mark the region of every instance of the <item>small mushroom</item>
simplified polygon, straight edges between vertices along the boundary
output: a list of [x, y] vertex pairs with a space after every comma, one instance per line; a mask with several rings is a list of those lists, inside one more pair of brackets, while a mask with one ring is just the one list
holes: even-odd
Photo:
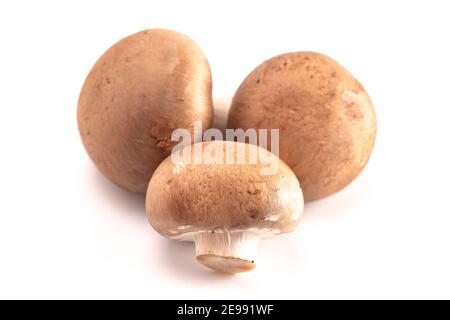
[[[179, 152], [189, 155], [186, 159], [177, 160], [169, 157], [158, 167], [149, 184], [146, 201], [146, 211], [149, 220], [154, 229], [167, 238], [195, 242], [197, 259], [201, 264], [218, 271], [231, 274], [248, 271], [254, 268], [259, 240], [293, 231], [299, 222], [303, 209], [303, 198], [299, 183], [293, 172], [275, 155], [264, 149], [254, 145], [228, 141], [210, 141], [186, 147]], [[198, 147], [202, 148], [203, 163], [196, 163], [195, 159]], [[254, 162], [254, 155], [259, 155]]]
[[100, 171], [110, 180], [128, 190], [139, 193], [145, 193], [150, 179], [159, 164], [169, 155], [175, 143], [171, 141], [171, 135], [174, 129], [185, 128], [191, 132], [193, 141], [201, 141], [199, 137], [194, 137], [194, 121], [201, 121], [204, 130], [210, 127], [213, 115], [211, 74], [208, 62], [202, 51], [195, 42], [185, 35], [170, 30], [152, 29], [137, 33], [123, 39], [110, 48], [98, 61], [90, 72], [82, 88], [78, 104], [78, 124], [81, 138], [88, 153]]
[[368, 162], [374, 144], [376, 133], [376, 117], [372, 103], [365, 89], [346, 69], [327, 56], [312, 52], [295, 52], [281, 55], [267, 60], [250, 73], [240, 86], [233, 99], [228, 118], [228, 128], [280, 129], [280, 156], [293, 170], [302, 185], [305, 201], [311, 201], [328, 196], [340, 190], [350, 183], [362, 170]]

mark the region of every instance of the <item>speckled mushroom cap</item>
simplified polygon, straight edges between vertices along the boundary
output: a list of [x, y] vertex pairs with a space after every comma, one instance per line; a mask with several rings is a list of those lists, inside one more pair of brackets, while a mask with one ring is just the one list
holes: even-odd
[[316, 200], [330, 195], [340, 190], [350, 183], [361, 171], [368, 161], [374, 144], [376, 133], [376, 119], [374, 109], [368, 94], [360, 83], [345, 69], [335, 61], [324, 55], [312, 52], [296, 52], [277, 56], [264, 62], [249, 74], [235, 94], [229, 114], [227, 128], [275, 128], [280, 129], [280, 158], [285, 161], [296, 174], [302, 186], [303, 193], [306, 201]]
[[145, 193], [150, 179], [159, 164], [169, 155], [174, 144], [171, 140], [172, 131], [179, 128], [185, 128], [193, 132], [194, 122], [201, 121], [204, 130], [210, 127], [213, 115], [211, 74], [207, 59], [195, 42], [185, 35], [170, 30], [152, 29], [137, 33], [123, 39], [110, 48], [98, 61], [88, 75], [81, 92], [78, 105], [78, 125], [82, 140], [88, 153], [101, 172], [113, 182], [133, 192]]
[[[224, 151], [222, 160], [225, 161], [227, 147], [235, 156], [237, 148], [245, 148], [245, 164], [195, 164], [191, 161], [183, 161], [175, 162], [169, 157], [159, 166], [150, 182], [147, 194], [146, 209], [149, 220], [153, 227], [160, 233], [169, 238], [187, 240], [192, 240], [192, 234], [199, 232], [248, 231], [256, 233], [263, 238], [292, 231], [298, 224], [300, 216], [303, 211], [303, 198], [299, 183], [294, 174], [277, 156], [259, 147], [242, 143], [224, 141], [202, 142], [202, 148], [219, 148]], [[270, 159], [270, 164], [279, 166], [274, 175], [261, 175], [261, 169], [270, 165], [259, 162], [250, 165], [250, 153], [260, 152], [266, 159]], [[193, 147], [190, 153], [194, 153]]]

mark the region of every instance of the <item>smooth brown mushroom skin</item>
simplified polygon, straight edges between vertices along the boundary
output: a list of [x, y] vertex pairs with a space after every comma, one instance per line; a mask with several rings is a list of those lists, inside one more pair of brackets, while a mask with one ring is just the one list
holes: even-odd
[[[258, 229], [263, 230], [272, 230], [274, 234], [278, 234], [290, 232], [297, 226], [303, 206], [303, 200], [299, 183], [292, 170], [275, 155], [257, 146], [227, 141], [201, 142], [204, 150], [210, 144], [219, 144], [224, 151], [224, 157], [227, 145], [244, 145], [246, 154], [246, 164], [196, 164], [192, 162], [180, 162], [174, 163], [170, 157], [163, 161], [156, 171], [149, 184], [146, 201], [146, 211], [151, 225], [160, 233], [169, 238], [176, 238], [188, 233], [201, 231], [230, 230]], [[272, 161], [279, 161], [278, 171], [273, 175], [261, 175], [261, 168], [268, 166], [260, 162], [253, 164], [247, 163], [249, 152], [259, 151], [272, 156]], [[190, 151], [194, 154], [194, 146]]]
[[157, 167], [169, 154], [175, 143], [171, 141], [172, 131], [178, 128], [185, 128], [193, 132], [194, 121], [201, 121], [204, 130], [210, 127], [213, 115], [212, 98], [212, 84], [209, 64], [201, 49], [187, 36], [173, 31], [158, 29], [152, 29], [137, 33], [123, 39], [110, 48], [97, 62], [89, 74], [82, 88], [78, 104], [78, 126], [83, 143], [88, 153], [100, 171], [113, 182], [132, 192], [145, 193], [150, 179]]
[[280, 130], [280, 156], [293, 170], [301, 183], [305, 201], [317, 200], [338, 192], [354, 180], [368, 162], [375, 140], [377, 128], [375, 112], [371, 100], [362, 85], [342, 66], [327, 56], [312, 52], [295, 52], [277, 56], [264, 62], [249, 74], [240, 86], [235, 95], [230, 109], [227, 127], [247, 129], [275, 128]]
[[[192, 241], [196, 243], [197, 260], [208, 267], [221, 272], [230, 273], [244, 272], [253, 269], [255, 265], [254, 259], [259, 240], [292, 231], [298, 224], [303, 210], [303, 198], [299, 183], [293, 171], [275, 155], [260, 147], [253, 145], [228, 141], [200, 142], [204, 151], [209, 147], [217, 147], [223, 150], [224, 164], [212, 163], [201, 163], [197, 164], [192, 161], [174, 161], [169, 157], [161, 163], [150, 181], [146, 201], [146, 210], [149, 221], [155, 230], [164, 236], [172, 239]], [[238, 146], [245, 149], [245, 161], [241, 163], [225, 164], [226, 150], [237, 150]], [[266, 161], [251, 163], [251, 152], [261, 152]], [[275, 163], [278, 169], [270, 175], [261, 174], [261, 169]], [[190, 151], [194, 160], [195, 146], [192, 146]]]

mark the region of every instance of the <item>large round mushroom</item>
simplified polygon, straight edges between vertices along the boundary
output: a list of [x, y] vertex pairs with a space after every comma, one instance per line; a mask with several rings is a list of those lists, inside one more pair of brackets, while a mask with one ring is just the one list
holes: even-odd
[[110, 48], [98, 61], [90, 72], [81, 91], [78, 106], [78, 125], [82, 140], [88, 153], [100, 171], [113, 182], [133, 192], [145, 193], [150, 179], [157, 166], [169, 155], [174, 144], [171, 140], [171, 135], [174, 129], [183, 128], [193, 131], [195, 121], [201, 121], [203, 129], [207, 129], [211, 124], [213, 112], [212, 101], [212, 88], [210, 68], [207, 60], [201, 49], [189, 37], [173, 31], [158, 29], [152, 29], [137, 33], [123, 39]]
[[[290, 232], [296, 227], [303, 211], [303, 198], [299, 183], [294, 174], [277, 156], [258, 146], [242, 143], [226, 141], [213, 141], [200, 143], [180, 150], [188, 157], [181, 159], [167, 158], [158, 168], [150, 181], [146, 202], [146, 211], [149, 220], [154, 229], [164, 236], [176, 240], [195, 241], [197, 260], [204, 265], [215, 270], [231, 274], [250, 270], [254, 268], [259, 240]], [[202, 162], [196, 160], [199, 152], [203, 155]]]
[[305, 201], [310, 201], [326, 197], [340, 190], [350, 183], [361, 171], [368, 161], [374, 144], [376, 133], [376, 119], [372, 102], [362, 85], [342, 66], [332, 59], [322, 54], [311, 52], [296, 52], [277, 56], [264, 62], [251, 72], [239, 87], [233, 99], [228, 118], [228, 128], [257, 129], [265, 128], [280, 129], [280, 156], [293, 170], [301, 183]]

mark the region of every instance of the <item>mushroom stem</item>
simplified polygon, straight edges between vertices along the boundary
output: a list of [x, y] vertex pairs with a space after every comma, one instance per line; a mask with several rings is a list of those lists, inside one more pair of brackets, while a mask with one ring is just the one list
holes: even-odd
[[193, 237], [195, 243], [197, 260], [202, 264], [216, 271], [232, 274], [249, 271], [255, 268], [255, 260], [260, 237], [254, 233], [247, 231], [238, 231], [217, 230], [196, 233]]

